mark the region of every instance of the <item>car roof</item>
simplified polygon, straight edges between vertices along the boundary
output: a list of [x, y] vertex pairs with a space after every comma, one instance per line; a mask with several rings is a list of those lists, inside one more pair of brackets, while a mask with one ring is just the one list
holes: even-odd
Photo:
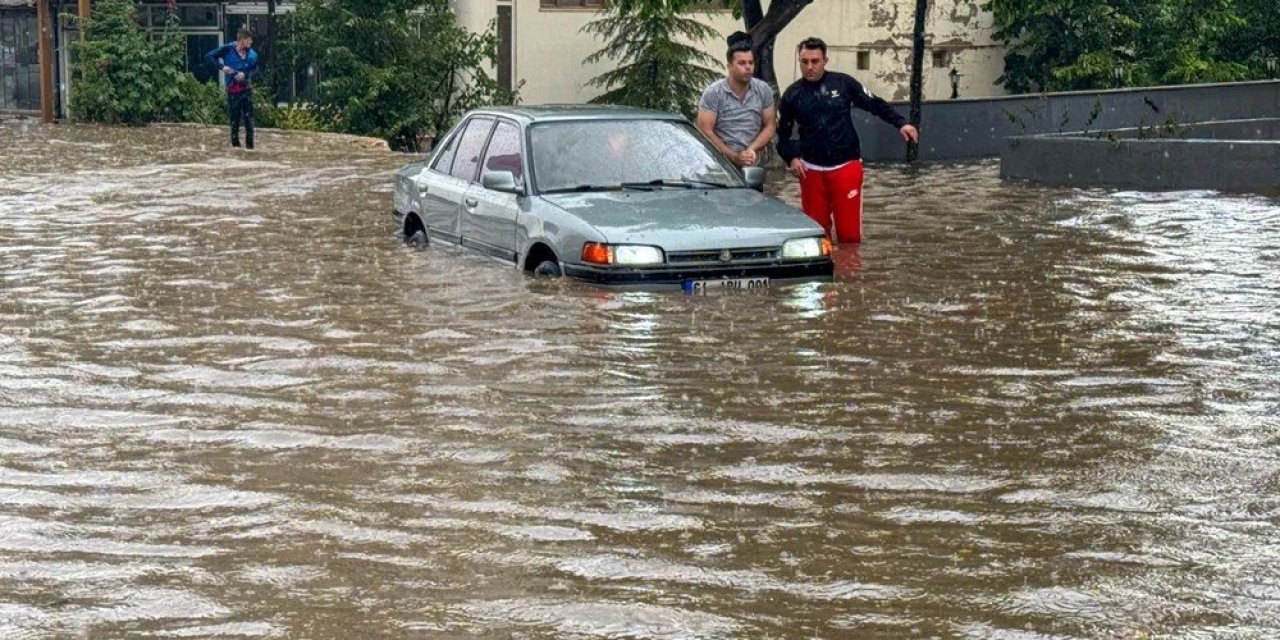
[[553, 121], [576, 120], [654, 119], [683, 121], [684, 117], [677, 114], [654, 110], [612, 105], [568, 104], [549, 104], [545, 105], [523, 105], [488, 107], [474, 110], [468, 115], [481, 114], [496, 115], [518, 120], [528, 124]]

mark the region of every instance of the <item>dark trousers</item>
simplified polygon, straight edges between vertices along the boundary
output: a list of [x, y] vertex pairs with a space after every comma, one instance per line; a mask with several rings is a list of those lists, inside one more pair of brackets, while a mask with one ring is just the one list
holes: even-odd
[[230, 123], [230, 140], [233, 147], [241, 147], [239, 133], [242, 121], [245, 127], [246, 135], [246, 146], [249, 150], [254, 148], [254, 115], [251, 89], [237, 93], [228, 93], [228, 108]]

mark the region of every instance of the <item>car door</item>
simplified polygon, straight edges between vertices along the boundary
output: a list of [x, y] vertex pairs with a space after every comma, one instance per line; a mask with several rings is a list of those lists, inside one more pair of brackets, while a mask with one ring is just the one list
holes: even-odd
[[[515, 194], [491, 191], [478, 182], [468, 189], [462, 203], [462, 244], [501, 259], [516, 261], [516, 220], [521, 197]], [[480, 166], [481, 177], [487, 172], [511, 172], [516, 178], [516, 184], [524, 189], [525, 179], [525, 158], [521, 143], [520, 126], [510, 120], [498, 120], [489, 139], [489, 145], [485, 147], [484, 161]]]
[[476, 116], [459, 126], [457, 131], [434, 158], [426, 175], [419, 179], [420, 201], [429, 235], [450, 242], [458, 243], [460, 239], [460, 213], [468, 191], [477, 177], [476, 170], [479, 164], [479, 158], [494, 124], [494, 118], [487, 116]]
[[[517, 256], [516, 239], [517, 219], [520, 195], [489, 190], [476, 181], [466, 193], [461, 211], [462, 244], [469, 247], [506, 260], [515, 261]], [[523, 188], [525, 165], [520, 128], [516, 123], [506, 120], [498, 120], [486, 148], [480, 168], [481, 177], [487, 171], [510, 171], [516, 177], [516, 184]]]

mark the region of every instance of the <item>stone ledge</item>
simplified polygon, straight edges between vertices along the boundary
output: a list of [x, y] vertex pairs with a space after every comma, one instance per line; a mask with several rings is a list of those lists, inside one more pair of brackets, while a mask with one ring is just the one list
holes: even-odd
[[1202, 189], [1270, 194], [1280, 193], [1280, 118], [1209, 122], [1165, 127], [1115, 129], [1104, 131], [1009, 137], [1001, 157], [1001, 177], [1056, 185], [1085, 187], [1096, 186], [1146, 190], [1175, 190]]
[[[286, 136], [307, 136], [339, 144], [351, 145], [361, 150], [370, 151], [390, 151], [388, 141], [378, 138], [349, 134], [260, 127], [255, 127], [255, 132], [259, 134], [265, 133]], [[194, 123], [155, 123], [148, 126], [164, 128], [185, 128], [217, 130], [223, 134], [227, 131], [229, 125], [210, 125]]]

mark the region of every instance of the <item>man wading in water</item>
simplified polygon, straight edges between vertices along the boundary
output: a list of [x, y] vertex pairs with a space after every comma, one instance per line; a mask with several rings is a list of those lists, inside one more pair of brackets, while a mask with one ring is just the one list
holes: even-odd
[[[827, 45], [819, 38], [809, 38], [799, 44], [798, 53], [802, 77], [790, 86], [781, 98], [778, 149], [781, 156], [800, 180], [802, 207], [806, 214], [819, 223], [831, 238], [834, 223], [834, 240], [843, 243], [860, 243], [862, 238], [862, 202], [863, 172], [859, 139], [853, 124], [851, 110], [855, 107], [868, 111], [898, 129], [905, 140], [918, 142], [918, 132], [884, 100], [875, 96], [850, 75], [826, 71]], [[792, 130], [798, 124], [799, 140], [792, 140]]]
[[224, 45], [208, 53], [206, 57], [209, 63], [219, 67], [224, 75], [227, 84], [228, 110], [230, 121], [230, 134], [231, 146], [240, 148], [239, 129], [243, 121], [246, 132], [246, 147], [250, 150], [254, 149], [254, 118], [252, 96], [252, 77], [256, 74], [258, 66], [258, 55], [252, 48], [252, 34], [246, 27], [238, 30], [236, 41]]
[[697, 127], [719, 151], [740, 167], [763, 164], [761, 155], [768, 147], [776, 132], [776, 114], [772, 89], [768, 84], [754, 77], [755, 62], [750, 37], [740, 31], [729, 37], [726, 78], [715, 82], [704, 91], [698, 106]]

